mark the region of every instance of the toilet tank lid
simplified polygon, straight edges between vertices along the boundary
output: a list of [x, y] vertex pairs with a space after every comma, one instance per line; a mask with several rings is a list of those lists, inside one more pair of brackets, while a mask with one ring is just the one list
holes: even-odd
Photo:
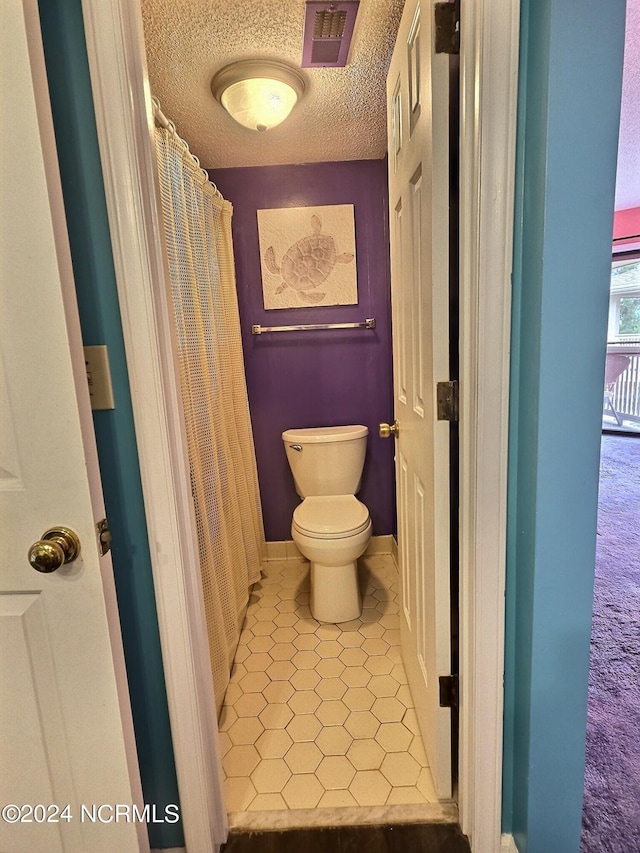
[[368, 436], [368, 427], [361, 425], [349, 425], [345, 426], [321, 427], [295, 429], [290, 429], [283, 432], [282, 437], [283, 441], [292, 443], [307, 444], [345, 441], [362, 438]]

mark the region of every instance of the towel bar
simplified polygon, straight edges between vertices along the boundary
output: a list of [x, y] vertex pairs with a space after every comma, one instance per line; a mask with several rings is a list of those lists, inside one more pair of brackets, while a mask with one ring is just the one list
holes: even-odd
[[359, 328], [370, 329], [375, 329], [376, 325], [375, 318], [367, 318], [363, 322], [341, 323], [317, 324], [312, 324], [281, 326], [262, 326], [259, 324], [252, 325], [252, 335], [259, 335], [264, 333], [298, 331], [336, 329], [355, 329]]

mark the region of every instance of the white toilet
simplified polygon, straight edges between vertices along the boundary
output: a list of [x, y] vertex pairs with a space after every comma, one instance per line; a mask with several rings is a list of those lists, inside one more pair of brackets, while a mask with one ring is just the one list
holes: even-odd
[[293, 512], [292, 537], [301, 552], [311, 562], [311, 613], [317, 621], [337, 623], [357, 618], [361, 612], [361, 598], [359, 593], [356, 561], [364, 552], [371, 537], [372, 525], [367, 507], [354, 496], [359, 491], [366, 450], [368, 427], [360, 425], [286, 430], [282, 435], [297, 492], [304, 500]]

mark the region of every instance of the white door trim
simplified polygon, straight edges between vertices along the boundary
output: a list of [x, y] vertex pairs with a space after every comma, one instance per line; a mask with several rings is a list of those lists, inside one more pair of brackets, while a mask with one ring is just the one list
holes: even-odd
[[[217, 747], [217, 734], [193, 523], [185, 448], [169, 327], [165, 271], [157, 217], [155, 167], [150, 146], [151, 118], [139, 4], [120, 0], [83, 1], [87, 41], [142, 476], [170, 714], [187, 850], [207, 852], [218, 848], [227, 831]], [[461, 576], [460, 595], [461, 637], [460, 818], [475, 852], [500, 851], [507, 433], [510, 301], [518, 51], [519, 2], [480, 0], [463, 5], [461, 67], [461, 403]]]
[[479, 0], [462, 4], [461, 36], [460, 317], [461, 366], [460, 487], [460, 781], [459, 800], [461, 823], [474, 851], [489, 853], [500, 851], [503, 709], [504, 633], [511, 285], [519, 42], [519, 1]]
[[87, 46], [131, 392], [148, 531], [166, 686], [186, 848], [201, 853], [217, 851], [227, 835], [227, 820], [222, 795], [222, 778], [218, 752], [217, 726], [207, 638], [181, 405], [176, 376], [167, 282], [158, 216], [158, 187], [140, 5], [126, 0], [82, 0]]

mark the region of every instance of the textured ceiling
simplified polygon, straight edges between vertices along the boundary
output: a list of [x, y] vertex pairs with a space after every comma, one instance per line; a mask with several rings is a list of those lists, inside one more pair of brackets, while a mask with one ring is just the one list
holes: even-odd
[[627, 6], [623, 84], [616, 190], [616, 210], [640, 207], [640, 0], [628, 0]]
[[[301, 69], [309, 85], [303, 99], [283, 125], [261, 134], [240, 127], [223, 110], [211, 95], [210, 82], [218, 68], [243, 58], [276, 58], [300, 66], [305, 0], [141, 0], [151, 87], [167, 116], [171, 118], [205, 168], [381, 158], [386, 153], [385, 79], [404, 0], [361, 0], [348, 64], [345, 68]], [[616, 197], [616, 210], [640, 206], [640, 0], [628, 0], [624, 75]]]
[[304, 0], [141, 0], [151, 91], [205, 168], [382, 158], [386, 152], [385, 80], [404, 0], [361, 0], [347, 66], [343, 68], [302, 69], [308, 85], [305, 94], [288, 119], [279, 126], [261, 134], [242, 127], [229, 117], [211, 95], [210, 82], [217, 70], [228, 63], [247, 58], [275, 58], [300, 67], [305, 6]]

